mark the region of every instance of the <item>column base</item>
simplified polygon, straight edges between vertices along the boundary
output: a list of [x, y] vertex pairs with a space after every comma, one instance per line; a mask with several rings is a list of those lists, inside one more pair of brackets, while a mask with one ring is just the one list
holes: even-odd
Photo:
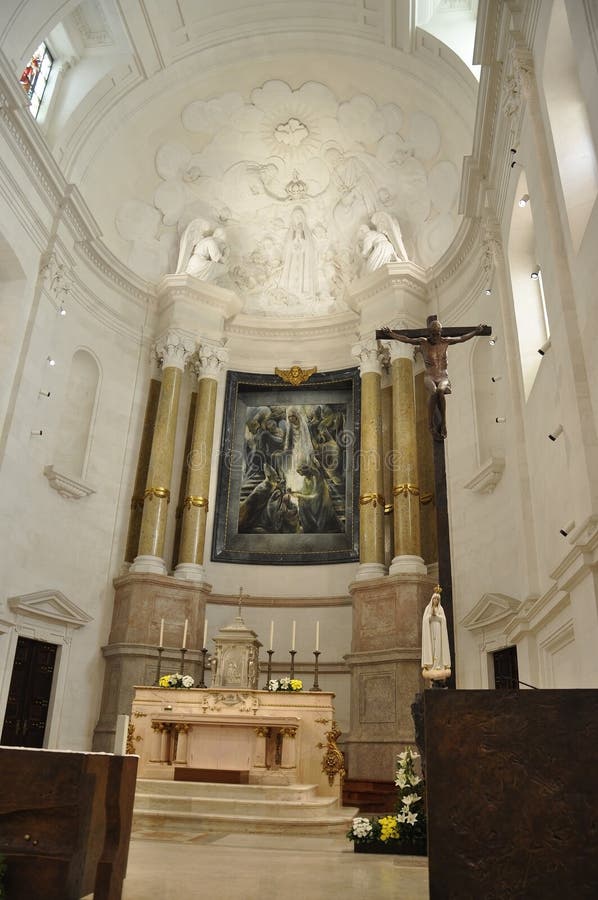
[[412, 574], [427, 575], [427, 568], [422, 558], [414, 555], [401, 555], [393, 558], [389, 571], [389, 575], [406, 574]]
[[173, 577], [180, 580], [202, 583], [206, 583], [206, 574], [203, 566], [198, 564], [190, 563], [179, 563], [176, 567], [173, 573]]
[[359, 581], [373, 579], [382, 577], [386, 575], [386, 567], [381, 563], [364, 563], [360, 564], [354, 580]]
[[138, 555], [129, 568], [129, 573], [147, 573], [163, 575], [168, 575], [166, 566], [163, 559], [152, 555]]

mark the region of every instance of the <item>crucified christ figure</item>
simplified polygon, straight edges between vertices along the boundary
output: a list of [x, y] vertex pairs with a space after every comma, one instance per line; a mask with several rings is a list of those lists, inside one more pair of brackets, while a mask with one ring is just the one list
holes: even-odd
[[[428, 426], [435, 440], [443, 440], [446, 436], [446, 410], [445, 395], [451, 393], [451, 385], [448, 376], [448, 365], [447, 352], [448, 346], [467, 341], [478, 335], [489, 333], [488, 326], [482, 325], [453, 337], [443, 337], [442, 332], [442, 324], [434, 317], [429, 317], [427, 324], [428, 334], [411, 336], [408, 331], [396, 331], [386, 327], [376, 331], [376, 338], [383, 340], [396, 340], [419, 347], [424, 360], [425, 369], [424, 384], [430, 395], [428, 406]], [[439, 414], [439, 425], [435, 425], [434, 418], [437, 409]]]

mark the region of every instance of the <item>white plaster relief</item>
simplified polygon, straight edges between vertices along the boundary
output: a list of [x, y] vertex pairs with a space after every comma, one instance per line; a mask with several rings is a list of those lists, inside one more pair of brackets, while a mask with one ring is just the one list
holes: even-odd
[[281, 317], [309, 317], [337, 314], [346, 310], [346, 287], [364, 269], [362, 256], [365, 225], [387, 238], [389, 260], [416, 260], [423, 268], [432, 265], [447, 249], [457, 230], [458, 169], [454, 162], [442, 157], [442, 136], [436, 120], [418, 109], [407, 115], [397, 103], [377, 104], [373, 98], [360, 93], [341, 103], [327, 86], [311, 81], [294, 91], [283, 81], [271, 80], [251, 92], [247, 101], [236, 91], [188, 104], [181, 112], [182, 122], [190, 137], [183, 142], [168, 141], [156, 149], [155, 166], [159, 181], [151, 202], [127, 199], [116, 214], [116, 230], [131, 243], [129, 266], [151, 280], [175, 270], [188, 241], [190, 223], [202, 222], [204, 238], [224, 226], [228, 263], [211, 278], [241, 294], [244, 313]]
[[95, 490], [79, 478], [68, 475], [59, 471], [52, 465], [48, 465], [44, 467], [43, 474], [48, 479], [50, 486], [66, 499], [81, 499], [95, 493]]

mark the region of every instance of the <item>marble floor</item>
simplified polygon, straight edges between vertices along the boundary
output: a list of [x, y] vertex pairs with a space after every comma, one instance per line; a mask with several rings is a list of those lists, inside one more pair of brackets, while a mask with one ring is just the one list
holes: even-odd
[[332, 836], [322, 837], [255, 834], [177, 834], [136, 832], [131, 841], [127, 879], [124, 884], [123, 900], [186, 900], [190, 898], [216, 897], [220, 900], [294, 900], [299, 897], [314, 900], [342, 896], [343, 900], [428, 900], [427, 860], [414, 857], [354, 854], [351, 843], [342, 837]]

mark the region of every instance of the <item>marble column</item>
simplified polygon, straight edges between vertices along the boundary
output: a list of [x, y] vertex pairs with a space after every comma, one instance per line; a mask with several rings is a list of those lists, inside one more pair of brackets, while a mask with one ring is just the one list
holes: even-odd
[[205, 581], [205, 571], [203, 566], [206, 525], [209, 508], [209, 490], [212, 461], [215, 410], [219, 377], [224, 370], [228, 354], [223, 347], [205, 343], [198, 349], [198, 391], [186, 490], [178, 564], [174, 573], [176, 578], [199, 582]]
[[360, 564], [355, 580], [365, 580], [382, 576], [387, 572], [384, 563], [384, 505], [382, 459], [381, 375], [380, 355], [378, 342], [374, 339], [361, 342], [353, 347], [352, 353], [360, 362], [361, 388], [361, 428], [359, 508], [360, 512]]
[[163, 557], [173, 462], [179, 400], [183, 370], [193, 348], [188, 338], [179, 332], [171, 331], [157, 342], [155, 348], [156, 355], [162, 364], [163, 377], [152, 444], [140, 534], [138, 554], [130, 568], [131, 572], [145, 572], [164, 575], [168, 573]]
[[421, 555], [420, 526], [420, 493], [418, 477], [414, 377], [413, 346], [396, 342], [390, 342], [389, 350], [391, 359], [392, 382], [393, 432], [393, 497], [394, 519], [394, 556], [389, 571], [389, 575], [404, 574], [426, 574], [427, 570]]

